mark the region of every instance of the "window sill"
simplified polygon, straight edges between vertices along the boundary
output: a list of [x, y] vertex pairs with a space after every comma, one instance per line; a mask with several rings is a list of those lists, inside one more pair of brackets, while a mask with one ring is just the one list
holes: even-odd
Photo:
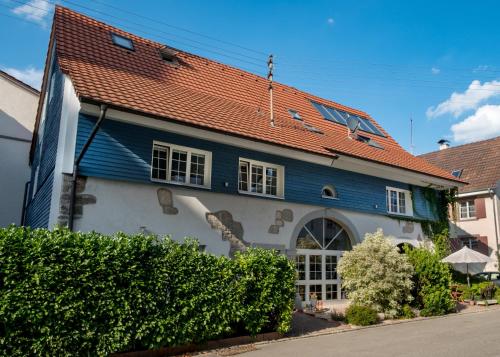
[[321, 197], [324, 199], [335, 200], [339, 200], [339, 198], [337, 197], [333, 197], [322, 195]]
[[457, 221], [464, 222], [471, 221], [475, 221], [479, 219], [475, 217], [471, 217], [469, 218], [461, 218]]
[[172, 185], [185, 187], [196, 188], [202, 189], [211, 190], [211, 186], [195, 185], [196, 184], [182, 183], [173, 181], [169, 181], [156, 179], [151, 178], [150, 181], [152, 182], [166, 184]]
[[387, 211], [387, 214], [391, 216], [409, 217], [411, 217], [409, 218], [413, 217], [413, 214], [399, 213], [391, 212]]
[[284, 200], [284, 197], [282, 196], [276, 196], [265, 194], [251, 192], [239, 190], [238, 191], [239, 194], [253, 196], [267, 198], [273, 199]]

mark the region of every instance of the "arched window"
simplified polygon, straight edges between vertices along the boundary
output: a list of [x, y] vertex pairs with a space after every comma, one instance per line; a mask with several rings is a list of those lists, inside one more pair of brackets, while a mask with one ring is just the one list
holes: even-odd
[[323, 198], [334, 199], [338, 198], [337, 195], [337, 193], [334, 186], [329, 185], [327, 185], [323, 187], [322, 192], [322, 196]]
[[297, 249], [312, 249], [335, 250], [343, 251], [352, 249], [351, 241], [345, 229], [333, 220], [326, 218], [316, 218], [304, 225], [298, 236], [296, 246]]
[[332, 300], [339, 299], [343, 297], [341, 290], [341, 279], [337, 272], [337, 265], [344, 251], [352, 249], [351, 240], [347, 231], [339, 224], [333, 220], [328, 218], [317, 218], [310, 221], [303, 226], [298, 236], [296, 243], [297, 254], [296, 259], [298, 278], [296, 289], [302, 300], [307, 302], [315, 298], [319, 300]]

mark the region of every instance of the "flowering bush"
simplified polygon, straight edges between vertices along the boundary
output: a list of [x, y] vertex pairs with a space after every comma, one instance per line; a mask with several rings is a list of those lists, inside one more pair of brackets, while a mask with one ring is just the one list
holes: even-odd
[[349, 299], [355, 304], [371, 306], [378, 311], [394, 317], [400, 310], [403, 302], [412, 300], [411, 291], [413, 284], [411, 278], [413, 273], [413, 269], [406, 256], [398, 253], [397, 249], [384, 235], [380, 228], [376, 233], [366, 234], [363, 242], [355, 246], [353, 250], [345, 253], [338, 266], [338, 270], [342, 278], [343, 288], [347, 291]]

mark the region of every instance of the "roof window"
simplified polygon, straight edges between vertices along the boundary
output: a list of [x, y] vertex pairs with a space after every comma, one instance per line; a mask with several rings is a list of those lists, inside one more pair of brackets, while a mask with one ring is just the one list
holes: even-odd
[[112, 34], [112, 38], [113, 44], [114, 44], [120, 47], [133, 51], [134, 49], [133, 41], [129, 38], [113, 33]]
[[178, 64], [178, 60], [176, 55], [177, 53], [175, 50], [169, 47], [166, 46], [159, 49], [160, 57], [166, 62], [170, 64]]
[[290, 109], [288, 111], [290, 115], [291, 115], [293, 119], [302, 121], [303, 120], [300, 115], [296, 110]]
[[452, 176], [453, 176], [457, 178], [460, 178], [462, 174], [462, 171], [464, 170], [460, 169], [455, 169], [451, 171]]

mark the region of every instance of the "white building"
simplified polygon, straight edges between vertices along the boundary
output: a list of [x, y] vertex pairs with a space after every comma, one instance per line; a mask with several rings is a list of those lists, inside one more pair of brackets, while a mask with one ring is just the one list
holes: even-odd
[[26, 181], [30, 180], [29, 153], [39, 97], [39, 92], [35, 89], [4, 72], [0, 70], [0, 190], [0, 227], [6, 226], [12, 223], [21, 224], [22, 205]]
[[456, 207], [453, 207], [451, 217], [450, 234], [452, 238], [452, 247], [457, 250], [465, 245], [495, 259], [495, 263], [490, 263], [486, 266], [476, 266], [475, 270], [481, 269], [498, 271], [498, 253], [500, 229], [500, 136], [495, 138], [454, 147], [450, 147], [441, 141], [440, 150], [420, 156], [433, 164], [444, 168], [455, 176], [468, 182], [470, 184], [459, 188]]

